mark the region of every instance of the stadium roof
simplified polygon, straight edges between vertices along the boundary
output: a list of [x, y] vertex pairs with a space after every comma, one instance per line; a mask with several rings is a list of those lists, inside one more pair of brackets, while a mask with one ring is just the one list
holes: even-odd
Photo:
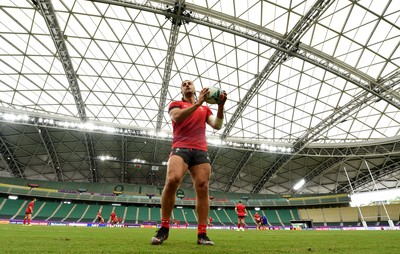
[[[232, 0], [174, 1], [73, 0], [69, 1], [49, 0], [18, 1], [5, 0], [0, 2], [0, 176], [47, 180], [145, 184], [163, 185], [171, 140], [172, 125], [166, 109], [170, 101], [180, 99], [180, 84], [183, 79], [192, 79], [198, 89], [214, 85], [227, 91], [229, 99], [225, 106], [224, 126], [220, 131], [206, 130], [210, 145], [209, 149], [213, 170], [210, 186], [211, 190], [252, 193], [295, 193], [293, 186], [302, 178], [307, 182], [297, 193], [328, 193], [362, 191], [399, 187], [400, 176], [400, 2], [388, 0], [333, 1], [290, 1]], [[181, 184], [186, 188], [193, 186], [188, 174]]]

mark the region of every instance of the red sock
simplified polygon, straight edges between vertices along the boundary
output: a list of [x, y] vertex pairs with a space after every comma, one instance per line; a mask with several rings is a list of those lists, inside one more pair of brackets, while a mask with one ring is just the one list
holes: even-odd
[[240, 228], [240, 223], [238, 223], [238, 228]]
[[161, 226], [169, 229], [170, 225], [170, 219], [162, 219], [161, 222], [162, 220], [162, 225]]
[[28, 224], [30, 224], [30, 219], [28, 219]]
[[23, 224], [26, 224], [26, 219], [24, 219]]
[[206, 225], [200, 225], [199, 223], [198, 228], [198, 234], [205, 233], [206, 233]]

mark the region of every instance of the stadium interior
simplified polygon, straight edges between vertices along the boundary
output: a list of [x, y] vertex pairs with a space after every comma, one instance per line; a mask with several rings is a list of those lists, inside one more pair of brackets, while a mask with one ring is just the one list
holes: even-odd
[[[181, 80], [192, 79], [198, 92], [203, 87], [216, 86], [227, 92], [223, 127], [219, 132], [207, 127], [208, 151], [212, 167], [210, 183], [210, 212], [215, 226], [234, 227], [237, 219], [234, 209], [236, 203], [241, 200], [250, 211], [245, 225], [254, 226], [253, 216], [256, 211], [267, 216], [270, 228], [291, 227], [291, 221], [312, 220], [315, 227], [375, 227], [400, 226], [400, 197], [355, 207], [350, 206], [352, 194], [400, 189], [400, 5], [398, 1], [384, 0], [339, 1], [329, 0], [304, 1], [152, 0], [148, 1], [88, 0], [8, 0], [0, 2], [0, 149], [0, 221], [21, 222], [30, 198], [37, 198], [33, 221], [68, 223], [94, 223], [98, 210], [106, 219], [113, 210], [127, 226], [160, 221], [160, 202], [172, 140], [172, 125], [167, 109], [169, 102], [181, 99]], [[191, 176], [186, 173], [178, 192], [172, 218], [183, 223], [196, 224], [195, 197]], [[216, 105], [209, 105], [212, 111], [216, 113]]]

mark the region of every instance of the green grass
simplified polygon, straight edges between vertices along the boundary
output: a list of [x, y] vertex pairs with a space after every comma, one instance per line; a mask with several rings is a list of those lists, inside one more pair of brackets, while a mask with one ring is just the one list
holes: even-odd
[[155, 246], [150, 245], [150, 240], [156, 229], [112, 228], [64, 227], [52, 226], [38, 226], [24, 227], [20, 225], [0, 225], [0, 253], [97, 253], [215, 253], [303, 253], [350, 253], [354, 254], [379, 253], [398, 253], [398, 242], [400, 234], [400, 230], [392, 231], [388, 230], [380, 231], [292, 231], [285, 230], [275, 231], [262, 231], [250, 230], [242, 232], [227, 230], [208, 230], [209, 237], [215, 242], [215, 246], [199, 246], [196, 242], [197, 231], [193, 229], [171, 229], [169, 238], [163, 245]]

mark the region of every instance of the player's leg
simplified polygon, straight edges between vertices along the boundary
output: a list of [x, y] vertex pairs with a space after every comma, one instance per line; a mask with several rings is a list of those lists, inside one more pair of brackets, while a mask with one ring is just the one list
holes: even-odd
[[27, 218], [28, 226], [32, 225], [30, 224], [31, 220], [31, 214], [27, 214]]
[[161, 212], [162, 218], [169, 219], [172, 213], [175, 202], [176, 197], [175, 196], [182, 179], [188, 168], [187, 164], [183, 160], [180, 156], [172, 155], [168, 162], [167, 172], [165, 185], [162, 194], [162, 210]]
[[190, 167], [190, 173], [192, 177], [196, 194], [196, 209], [198, 216], [198, 244], [211, 245], [215, 244], [208, 238], [206, 231], [209, 212], [209, 180], [211, 172], [211, 166], [209, 162], [203, 163]]
[[204, 225], [208, 224], [207, 223], [209, 211], [209, 196], [208, 189], [209, 179], [211, 171], [210, 163], [205, 163], [199, 165], [193, 166], [190, 170], [191, 175], [194, 183], [194, 187], [196, 192], [196, 202], [197, 200], [196, 208], [198, 215], [198, 223]]
[[27, 215], [26, 213], [23, 221], [23, 225], [25, 225], [27, 220]]
[[168, 238], [170, 219], [175, 202], [176, 197], [175, 196], [182, 179], [188, 168], [188, 166], [181, 157], [176, 155], [172, 155], [169, 159], [167, 167], [167, 172], [165, 185], [162, 193], [161, 204], [162, 227], [157, 231], [157, 234], [151, 239], [151, 243], [154, 245], [162, 244], [164, 240]]

